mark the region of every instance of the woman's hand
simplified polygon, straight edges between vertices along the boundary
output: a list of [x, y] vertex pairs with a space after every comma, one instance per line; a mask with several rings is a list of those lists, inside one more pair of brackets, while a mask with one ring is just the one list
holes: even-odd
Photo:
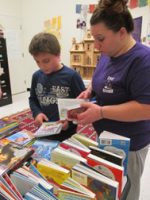
[[91, 94], [92, 92], [88, 89], [84, 90], [86, 91], [81, 92], [79, 96], [76, 98], [78, 98], [81, 99], [79, 98], [87, 99], [91, 98]]
[[59, 120], [58, 123], [62, 123], [62, 125], [63, 123], [62, 130], [64, 130], [64, 131], [68, 129], [69, 125], [69, 124], [68, 120]]
[[98, 105], [88, 102], [86, 103], [82, 103], [81, 106], [83, 108], [87, 111], [83, 112], [82, 113], [77, 115], [77, 119], [78, 123], [86, 125], [84, 124], [87, 124], [92, 123], [103, 118], [102, 113], [102, 107]]
[[35, 119], [35, 123], [39, 126], [41, 126], [44, 121], [48, 121], [48, 120], [47, 116], [43, 113], [41, 113], [37, 115]]

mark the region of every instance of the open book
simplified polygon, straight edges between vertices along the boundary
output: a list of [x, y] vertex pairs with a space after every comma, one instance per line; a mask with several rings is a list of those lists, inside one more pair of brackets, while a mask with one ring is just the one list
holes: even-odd
[[62, 123], [52, 122], [44, 122], [40, 127], [35, 133], [34, 136], [37, 137], [43, 137], [52, 135], [59, 134], [61, 132], [63, 124], [62, 126]]

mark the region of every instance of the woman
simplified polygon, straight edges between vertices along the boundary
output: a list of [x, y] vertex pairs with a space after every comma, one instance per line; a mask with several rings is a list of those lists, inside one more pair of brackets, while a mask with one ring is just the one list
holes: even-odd
[[134, 28], [132, 17], [126, 5], [126, 1], [120, 0], [101, 0], [93, 14], [90, 21], [92, 34], [95, 40], [95, 47], [101, 52], [101, 56], [97, 64], [95, 72], [92, 79], [92, 83], [86, 91], [82, 92], [79, 96], [79, 98], [90, 98], [93, 92], [96, 94], [97, 104], [87, 103], [83, 103], [81, 106], [86, 109], [86, 111], [78, 115], [78, 123], [86, 124], [89, 123], [93, 123], [94, 127], [98, 134], [105, 130], [131, 138], [131, 146], [129, 155], [128, 172], [131, 182], [131, 188], [127, 198], [127, 200], [139, 200], [140, 184], [140, 180], [144, 167], [145, 159], [148, 151], [148, 147], [150, 140], [150, 63], [150, 49], [147, 47], [135, 41], [131, 34]]

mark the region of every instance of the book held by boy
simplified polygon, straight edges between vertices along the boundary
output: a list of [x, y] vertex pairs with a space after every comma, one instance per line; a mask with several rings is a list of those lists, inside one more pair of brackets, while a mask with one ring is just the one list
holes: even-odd
[[35, 137], [43, 137], [52, 135], [59, 134], [61, 132], [63, 124], [62, 126], [62, 123], [54, 122], [43, 122], [43, 123], [40, 127], [34, 134]]

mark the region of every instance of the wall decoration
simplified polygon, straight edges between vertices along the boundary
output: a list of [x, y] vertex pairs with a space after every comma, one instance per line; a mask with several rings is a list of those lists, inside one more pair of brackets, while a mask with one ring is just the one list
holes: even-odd
[[61, 16], [57, 16], [55, 17], [54, 17], [51, 19], [46, 20], [44, 23], [44, 31], [47, 32], [51, 33], [55, 35], [60, 42], [61, 38], [61, 32], [62, 24], [62, 20]]

